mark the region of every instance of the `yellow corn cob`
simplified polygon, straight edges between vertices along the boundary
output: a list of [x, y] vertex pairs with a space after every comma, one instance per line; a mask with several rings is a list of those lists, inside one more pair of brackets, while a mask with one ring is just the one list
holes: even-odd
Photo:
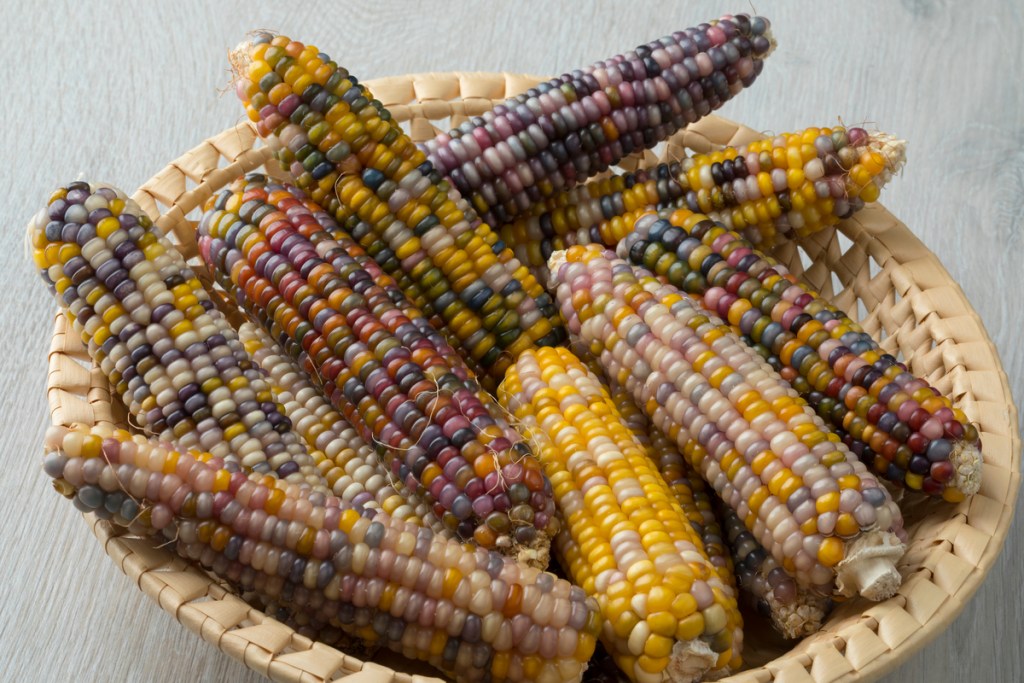
[[600, 638], [620, 666], [635, 682], [674, 680], [683, 672], [697, 676], [705, 669], [740, 665], [741, 623], [733, 590], [723, 583], [702, 548], [701, 541], [653, 463], [627, 427], [599, 379], [566, 348], [544, 348], [522, 353], [499, 389], [499, 399], [530, 434], [553, 487], [564, 525], [554, 545], [575, 583], [597, 599], [607, 620]]
[[618, 383], [607, 383], [610, 396], [637, 441], [643, 448], [656, 467], [703, 543], [704, 550], [724, 583], [736, 591], [736, 582], [733, 573], [732, 560], [724, 543], [722, 531], [712, 509], [712, 503], [705, 484], [686, 462], [676, 446], [658, 428], [651, 425], [628, 392]]

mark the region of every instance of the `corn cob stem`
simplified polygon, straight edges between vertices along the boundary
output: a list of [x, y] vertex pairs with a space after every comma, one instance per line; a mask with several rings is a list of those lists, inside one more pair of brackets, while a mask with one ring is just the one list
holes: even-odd
[[223, 286], [233, 292], [250, 315], [290, 341], [289, 353], [305, 352], [306, 370], [335, 406], [388, 461], [393, 475], [435, 505], [434, 510], [448, 528], [486, 547], [498, 547], [526, 561], [546, 565], [548, 541], [557, 529], [550, 486], [528, 447], [440, 334], [432, 330], [419, 312], [401, 297], [392, 279], [375, 266], [352, 240], [335, 241], [314, 215], [329, 221], [298, 189], [269, 183], [261, 175], [243, 179], [211, 199], [200, 225], [200, 252]]
[[[63, 475], [75, 486], [85, 481], [67, 470], [75, 461], [99, 462], [98, 488], [126, 491], [151, 507], [156, 529], [175, 528], [188, 555], [196, 555], [196, 542], [265, 575], [263, 587], [295, 578], [311, 596], [320, 594], [369, 618], [369, 628], [357, 621], [342, 625], [346, 632], [441, 666], [461, 681], [577, 681], [594, 647], [601, 620], [596, 603], [566, 582], [483, 549], [472, 551], [456, 541], [442, 539], [426, 529], [373, 510], [358, 511], [338, 498], [267, 477], [261, 479], [224, 468], [225, 460], [205, 454], [176, 451], [169, 445], [102, 426], [50, 429], [46, 439], [48, 472], [63, 462]], [[559, 645], [553, 658], [541, 659], [530, 646], [548, 637]], [[387, 622], [382, 634], [373, 624], [376, 616]]]
[[[659, 284], [650, 273], [615, 258], [614, 254], [593, 246], [575, 247], [552, 256], [552, 273], [558, 285], [557, 298], [571, 334], [602, 362], [612, 380], [626, 386], [654, 424], [679, 444], [685, 456], [696, 451], [688, 444], [695, 439], [709, 454], [692, 464], [800, 585], [828, 595], [838, 574], [842, 584], [835, 589], [846, 595], [858, 593], [875, 600], [885, 596], [900, 579], [893, 564], [902, 551], [902, 517], [889, 495], [810, 410], [782, 388], [778, 377], [765, 370], [763, 360], [734, 336], [721, 333], [721, 322], [710, 319], [673, 287]], [[884, 553], [885, 573], [875, 573], [875, 553]], [[865, 552], [862, 543], [884, 549]], [[644, 290], [647, 282], [658, 294]]]
[[607, 168], [632, 153], [654, 145], [723, 104], [755, 80], [774, 45], [767, 19], [743, 15], [729, 16], [680, 31], [584, 69], [573, 71], [534, 87], [455, 129], [421, 145], [435, 169], [448, 178], [492, 226], [507, 222], [535, 202], [570, 187]]
[[214, 304], [178, 251], [135, 203], [117, 189], [78, 181], [56, 191], [29, 227], [35, 262], [43, 278], [67, 312], [90, 352], [141, 429], [190, 447], [204, 447], [236, 466], [318, 486], [325, 486], [316, 465], [274, 401], [265, 378], [246, 353], [235, 331]]
[[979, 490], [982, 459], [980, 437], [962, 411], [882, 349], [858, 324], [799, 281], [780, 264], [757, 251], [748, 241], [699, 214], [680, 209], [663, 221], [647, 215], [637, 221], [635, 229], [618, 247], [619, 255], [650, 268], [676, 286], [703, 297], [703, 306], [728, 319], [738, 332], [750, 338], [818, 412], [842, 433], [848, 445], [875, 473], [905, 487], [956, 502]]
[[315, 47], [262, 33], [235, 54], [240, 72], [236, 89], [262, 137], [276, 136], [282, 143], [280, 159], [315, 201], [323, 206], [397, 279], [403, 274], [416, 286], [407, 293], [427, 317], [438, 316], [484, 380], [498, 381], [515, 354], [532, 345], [557, 343], [565, 336], [550, 297], [486, 224], [466, 215], [465, 204], [366, 89]]
[[556, 538], [556, 548], [576, 583], [599, 600], [607, 620], [601, 639], [626, 673], [635, 681], [690, 680], [709, 669], [739, 664], [740, 622], [733, 591], [721, 581], [683, 511], [650, 460], [625, 425], [600, 381], [566, 348], [553, 348], [525, 351], [509, 371], [499, 393], [500, 401], [519, 419], [538, 445], [538, 454], [553, 485], [566, 528]]

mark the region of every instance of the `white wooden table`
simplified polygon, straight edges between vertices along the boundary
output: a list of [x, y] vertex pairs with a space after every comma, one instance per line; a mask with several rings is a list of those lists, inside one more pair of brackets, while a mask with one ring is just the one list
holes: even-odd
[[[109, 181], [131, 191], [175, 156], [240, 119], [243, 113], [233, 94], [219, 95], [229, 81], [226, 52], [254, 28], [274, 29], [319, 46], [362, 78], [422, 71], [497, 70], [542, 74], [560, 73], [729, 11], [752, 11], [749, 2], [598, 3], [581, 7], [531, 0], [508, 3], [434, 2], [312, 3], [144, 3], [42, 2], [1, 3], [6, 58], [0, 71], [5, 151], [0, 258], [0, 346], [2, 353], [0, 456], [0, 681], [256, 681], [262, 679], [175, 623], [117, 571], [71, 506], [52, 491], [40, 467], [41, 442], [48, 416], [44, 392], [47, 344], [54, 306], [27, 260], [22, 241], [24, 224], [57, 186], [79, 177]], [[720, 112], [762, 130], [781, 131], [842, 121], [870, 123], [910, 140], [908, 169], [884, 193], [883, 202], [919, 234], [958, 279], [995, 339], [1018, 401], [1024, 396], [1024, 290], [1021, 252], [1024, 245], [1024, 18], [1020, 2], [924, 0], [825, 3], [760, 1], [756, 10], [772, 19], [779, 45], [756, 86]], [[884, 681], [1024, 681], [1020, 640], [1023, 617], [1024, 548], [1017, 523], [996, 567], [973, 600], [949, 629]]]

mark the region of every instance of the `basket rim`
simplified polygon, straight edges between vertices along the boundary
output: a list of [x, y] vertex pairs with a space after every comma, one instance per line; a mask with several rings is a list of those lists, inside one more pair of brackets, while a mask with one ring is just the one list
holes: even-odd
[[[440, 683], [441, 679], [402, 673], [379, 663], [363, 662], [331, 647], [310, 641], [286, 626], [249, 608], [245, 612], [237, 599], [201, 570], [187, 566], [170, 550], [149, 548], [91, 514], [85, 517], [106, 552], [133, 581], [175, 619], [245, 665], [276, 680], [331, 680], [340, 673], [360, 682]], [[852, 666], [848, 659], [847, 645], [838, 634], [832, 634], [832, 642], [818, 642], [812, 636], [772, 661], [721, 680], [736, 682], [795, 681], [873, 681], [902, 664], [901, 656], [917, 651], [941, 632], [961, 612], [995, 564], [1010, 528], [1020, 484], [1021, 437], [1017, 429], [1017, 411], [997, 349], [965, 295], [936, 257], [907, 227], [879, 204], [864, 210], [870, 216], [887, 216], [896, 229], [884, 235], [872, 235], [885, 249], [912, 247], [916, 258], [947, 286], [951, 295], [959, 298], [980, 329], [979, 341], [994, 361], [995, 382], [1006, 403], [1008, 474], [1001, 499], [989, 499], [1002, 506], [995, 527], [982, 539], [969, 535], [972, 498], [956, 507], [966, 539], [946, 539], [951, 557], [958, 545], [985, 542], [977, 563], [962, 575], [950, 579], [956, 588], [897, 644]], [[213, 136], [168, 164], [132, 195], [168, 234], [183, 221], [186, 213], [212, 195], [211, 185], [223, 184], [270, 159], [273, 146], [256, 146], [255, 127], [246, 121]], [[507, 72], [428, 72], [364, 81], [397, 119], [430, 118], [447, 107], [449, 115], [467, 116], [498, 99], [544, 79]], [[855, 623], [856, 628], [879, 632], [883, 627], [904, 628], [893, 611], [881, 609], [890, 603], [905, 616], [912, 596], [902, 590], [892, 599], [866, 607], [859, 616], [870, 623]], [[723, 129], [760, 136], [755, 130], [711, 114], [689, 128], [688, 146], [717, 145]], [[68, 422], [67, 414], [61, 411], [62, 387], [52, 364], [48, 384], [52, 420]], [[68, 321], [59, 313], [50, 354], [74, 353], [73, 342], [67, 340]], [[107, 397], [89, 398], [90, 404], [107, 402], [108, 410], [93, 414], [93, 422], [113, 420]], [[922, 591], [915, 572], [903, 584], [912, 591]], [[847, 224], [841, 224], [840, 233], [862, 225], [860, 214]], [[267, 637], [268, 629], [286, 639], [285, 645]], [[942, 567], [919, 567], [935, 576]], [[238, 638], [238, 631], [251, 631], [252, 639]], [[222, 167], [214, 150], [230, 162]], [[198, 185], [188, 188], [186, 178]]]

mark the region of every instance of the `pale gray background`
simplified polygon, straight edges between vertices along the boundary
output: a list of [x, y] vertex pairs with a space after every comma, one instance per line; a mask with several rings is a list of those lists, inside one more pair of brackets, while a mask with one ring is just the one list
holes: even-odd
[[[130, 192], [176, 156], [240, 119], [241, 107], [233, 95], [217, 96], [228, 80], [226, 52], [253, 28], [271, 28], [317, 45], [362, 78], [424, 71], [503, 70], [541, 74], [560, 73], [726, 12], [752, 11], [749, 2], [600, 3], [587, 6], [522, 0], [513, 3], [421, 2], [174, 3], [4, 2], [0, 14], [6, 44], [0, 76], [5, 153], [0, 254], [0, 419], [0, 681], [263, 681], [176, 623], [131, 584], [103, 553], [76, 511], [52, 491], [40, 468], [41, 441], [48, 415], [43, 388], [53, 305], [22, 251], [23, 227], [52, 189], [79, 176], [114, 182]], [[779, 45], [758, 83], [721, 112], [762, 130], [782, 131], [835, 122], [868, 122], [910, 140], [908, 169], [883, 194], [883, 202], [934, 250], [967, 293], [995, 340], [1018, 401], [1024, 396], [1021, 268], [1024, 221], [1024, 23], [1022, 2], [918, 0], [836, 3], [758, 1], [756, 10], [773, 20]], [[1024, 681], [1021, 650], [1023, 550], [1017, 523], [995, 569], [959, 619], [885, 681]]]

